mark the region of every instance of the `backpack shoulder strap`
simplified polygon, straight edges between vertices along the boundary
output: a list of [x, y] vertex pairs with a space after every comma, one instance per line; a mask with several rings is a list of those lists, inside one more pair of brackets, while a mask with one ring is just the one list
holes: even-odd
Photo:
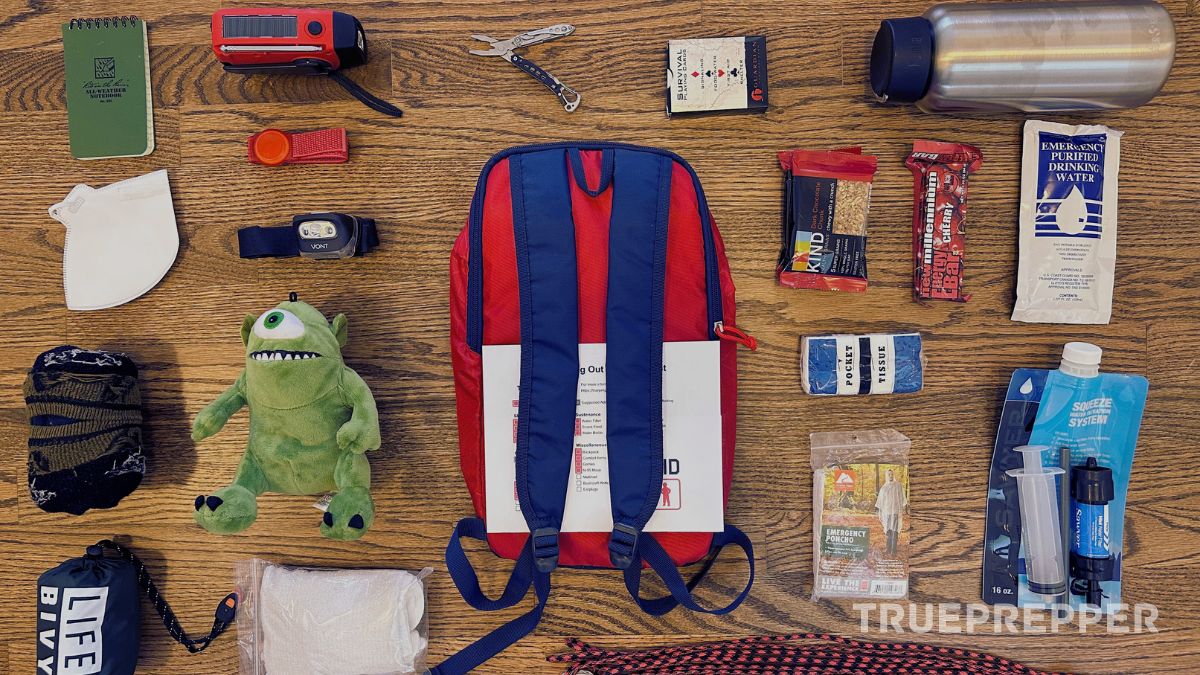
[[617, 148], [614, 153], [613, 201], [609, 233], [609, 259], [606, 330], [606, 425], [610, 496], [614, 527], [609, 544], [610, 559], [615, 568], [624, 569], [633, 565], [640, 532], [653, 514], [660, 497], [663, 454], [662, 410], [663, 309], [672, 159], [658, 154]]
[[[536, 629], [550, 593], [550, 574], [558, 563], [558, 542], [570, 474], [578, 378], [578, 302], [575, 241], [565, 150], [560, 148], [510, 155], [509, 162], [521, 321], [521, 353], [516, 454], [516, 487], [519, 504], [531, 534], [502, 596], [493, 601], [482, 594], [476, 574], [461, 547], [461, 536], [486, 540], [486, 525], [479, 519], [466, 519], [459, 524], [447, 549], [447, 565], [463, 599], [477, 609], [492, 610], [516, 605], [533, 586], [538, 603], [530, 612], [513, 620], [454, 655], [432, 671], [440, 675], [456, 675], [472, 669]], [[482, 242], [471, 250], [472, 257], [482, 256]]]
[[[609, 238], [609, 282], [607, 302], [606, 411], [609, 484], [614, 525], [609, 544], [610, 559], [614, 567], [625, 571], [627, 588], [645, 611], [658, 616], [680, 604], [705, 613], [724, 614], [736, 608], [746, 598], [753, 581], [753, 549], [747, 537], [731, 525], [714, 536], [711, 557], [691, 581], [685, 584], [671, 558], [651, 534], [643, 532], [661, 497], [663, 452], [662, 404], [663, 320], [668, 227], [673, 159], [660, 154], [619, 149], [614, 152], [613, 204]], [[745, 552], [750, 563], [750, 582], [728, 606], [716, 609], [703, 609], [690, 592], [701, 581], [725, 544], [735, 544]], [[643, 560], [660, 576], [672, 595], [652, 600], [641, 599], [639, 592]]]

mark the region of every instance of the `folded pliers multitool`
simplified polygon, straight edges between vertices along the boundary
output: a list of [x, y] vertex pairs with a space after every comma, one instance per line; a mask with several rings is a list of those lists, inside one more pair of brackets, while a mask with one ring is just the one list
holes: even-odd
[[479, 34], [471, 35], [475, 39], [490, 43], [491, 48], [484, 50], [469, 50], [471, 54], [482, 56], [499, 56], [536, 79], [553, 92], [562, 103], [567, 112], [573, 112], [578, 106], [581, 99], [580, 94], [534, 63], [514, 53], [514, 50], [570, 35], [574, 30], [574, 26], [567, 24], [557, 24], [550, 27], [527, 32], [506, 40], [497, 40], [488, 36]]

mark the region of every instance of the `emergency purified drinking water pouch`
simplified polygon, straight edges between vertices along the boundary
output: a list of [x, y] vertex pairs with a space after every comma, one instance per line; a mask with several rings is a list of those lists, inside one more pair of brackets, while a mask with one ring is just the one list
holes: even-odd
[[1117, 234], [1117, 183], [1121, 132], [1097, 125], [1076, 126], [1033, 120], [1025, 123], [1022, 162], [1020, 213], [1020, 245], [1016, 303], [1012, 317], [1014, 321], [1045, 323], [1108, 324], [1111, 314]]

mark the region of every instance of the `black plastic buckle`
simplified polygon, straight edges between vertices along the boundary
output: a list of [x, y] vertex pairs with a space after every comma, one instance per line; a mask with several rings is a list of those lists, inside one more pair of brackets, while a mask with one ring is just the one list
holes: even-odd
[[609, 548], [610, 552], [610, 560], [616, 569], [627, 569], [633, 564], [637, 547], [640, 531], [633, 526], [618, 523], [614, 525], [610, 538]]
[[540, 572], [548, 573], [555, 569], [558, 563], [559, 553], [558, 539], [559, 533], [558, 529], [551, 527], [534, 529], [530, 537], [530, 543], [536, 569]]

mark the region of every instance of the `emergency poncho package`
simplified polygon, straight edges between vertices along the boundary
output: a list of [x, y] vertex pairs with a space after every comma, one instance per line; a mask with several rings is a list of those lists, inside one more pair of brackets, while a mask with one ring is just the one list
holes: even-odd
[[416, 573], [391, 569], [331, 569], [277, 565], [257, 558], [239, 562], [236, 572], [241, 601], [238, 628], [241, 675], [288, 675], [301, 672], [310, 675], [408, 675], [425, 671], [427, 636], [425, 578], [432, 570], [428, 567]]
[[909, 475], [908, 464], [909, 438], [892, 429], [851, 432], [811, 433], [811, 464], [814, 472], [813, 493], [814, 515], [814, 579], [812, 599], [846, 598], [903, 599], [908, 594], [909, 520]]
[[1013, 321], [1074, 324], [1108, 324], [1111, 317], [1117, 238], [1117, 184], [1122, 132], [1102, 126], [1076, 126], [1032, 120], [1025, 123], [1021, 180], [1019, 261]]

